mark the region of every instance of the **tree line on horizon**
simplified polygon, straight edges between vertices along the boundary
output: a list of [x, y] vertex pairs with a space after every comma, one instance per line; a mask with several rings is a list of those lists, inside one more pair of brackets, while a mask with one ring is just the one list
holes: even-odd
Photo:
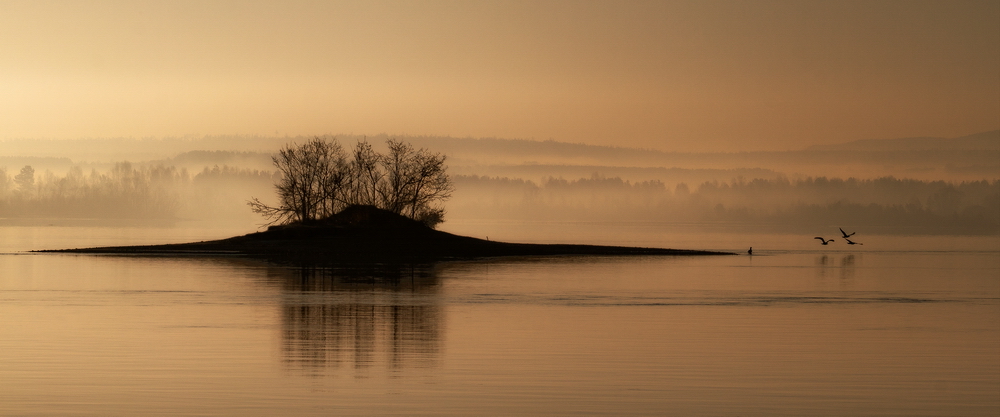
[[81, 166], [73, 166], [61, 177], [48, 170], [40, 173], [30, 166], [24, 166], [15, 173], [8, 173], [6, 168], [0, 167], [0, 218], [148, 219], [167, 219], [233, 216], [227, 207], [226, 200], [242, 202], [248, 190], [267, 190], [276, 179], [271, 172], [224, 166], [207, 167], [192, 176], [186, 169], [160, 165], [140, 165], [125, 161], [114, 164], [106, 173], [93, 169], [85, 173]]
[[693, 187], [680, 182], [672, 189], [659, 180], [632, 182], [616, 177], [594, 176], [572, 180], [551, 177], [536, 181], [504, 177], [456, 176], [456, 191], [451, 210], [454, 216], [462, 218], [532, 221], [610, 221], [691, 222], [740, 225], [751, 225], [762, 230], [802, 230], [822, 224], [856, 224], [889, 233], [974, 234], [1000, 234], [1000, 180], [952, 183], [941, 181], [922, 181], [887, 177], [867, 179], [817, 177], [793, 180], [782, 177], [775, 179], [735, 179], [729, 182], [707, 181]]
[[[820, 224], [858, 225], [891, 233], [971, 234], [1000, 234], [1000, 180], [952, 182], [903, 179], [891, 177], [868, 179], [814, 177], [794, 180], [782, 178], [700, 182], [696, 185], [668, 184], [658, 180], [634, 182], [595, 174], [588, 178], [570, 179], [551, 177], [540, 180], [462, 175], [451, 176], [452, 198], [448, 204], [449, 218], [527, 221], [605, 221], [706, 222], [722, 224], [756, 225], [763, 230], [805, 229]], [[273, 191], [284, 175], [279, 171], [260, 171], [228, 166], [206, 167], [198, 173], [169, 166], [120, 162], [106, 171], [86, 171], [77, 165], [61, 176], [48, 171], [39, 172], [27, 166], [12, 171], [0, 166], [0, 218], [191, 219], [237, 222], [245, 225], [259, 223], [259, 217], [246, 208], [247, 197], [258, 195], [267, 205], [276, 206], [282, 202]], [[374, 175], [376, 188], [346, 189], [340, 202], [309, 213], [314, 219], [333, 212], [355, 198], [387, 207], [394, 201], [397, 210], [413, 213], [413, 205], [403, 205], [399, 196], [393, 200], [389, 178], [382, 165]], [[438, 200], [432, 207], [442, 209]], [[406, 189], [397, 183], [396, 190]]]

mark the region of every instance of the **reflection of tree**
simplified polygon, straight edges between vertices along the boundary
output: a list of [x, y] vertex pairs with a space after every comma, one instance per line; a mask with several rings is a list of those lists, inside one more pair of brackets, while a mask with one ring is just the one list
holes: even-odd
[[816, 258], [816, 263], [819, 267], [816, 271], [820, 278], [825, 278], [827, 269], [835, 268], [839, 270], [839, 274], [842, 284], [846, 284], [849, 280], [853, 279], [855, 272], [855, 254], [849, 254], [840, 258], [838, 263], [833, 257], [826, 255], [822, 255]]
[[439, 348], [442, 312], [434, 297], [438, 289], [437, 278], [428, 267], [379, 265], [347, 268], [325, 268], [307, 267], [269, 270], [270, 279], [278, 279], [284, 294], [282, 313], [282, 349], [285, 361], [289, 366], [306, 369], [350, 365], [357, 369], [383, 365], [389, 368], [434, 366]]

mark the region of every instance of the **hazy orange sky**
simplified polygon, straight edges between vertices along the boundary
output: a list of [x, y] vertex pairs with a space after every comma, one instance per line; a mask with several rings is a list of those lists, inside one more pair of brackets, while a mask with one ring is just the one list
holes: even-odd
[[308, 135], [333, 133], [435, 135], [537, 139], [675, 150], [780, 150], [860, 139], [917, 136], [958, 136], [1000, 128], [1000, 1], [833, 1], [659, 1], [655, 2], [515, 1], [312, 2], [292, 1], [0, 1], [0, 138], [156, 137], [217, 134]]

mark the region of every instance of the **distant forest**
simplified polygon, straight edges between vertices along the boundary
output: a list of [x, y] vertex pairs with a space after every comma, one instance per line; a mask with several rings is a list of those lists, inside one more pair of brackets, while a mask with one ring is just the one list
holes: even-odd
[[[453, 198], [446, 206], [450, 219], [492, 219], [534, 221], [629, 221], [730, 223], [776, 231], [792, 231], [823, 225], [848, 225], [882, 233], [959, 234], [1000, 234], [1000, 180], [963, 182], [923, 181], [886, 177], [866, 180], [830, 178], [733, 180], [728, 182], [711, 181], [692, 186], [682, 183], [670, 187], [658, 180], [635, 182], [597, 175], [572, 180], [550, 177], [541, 181], [471, 175], [454, 175], [455, 190]], [[274, 172], [221, 166], [208, 167], [192, 175], [186, 170], [163, 166], [139, 166], [123, 161], [107, 172], [85, 172], [77, 167], [60, 177], [49, 172], [38, 174], [27, 167], [12, 173], [0, 168], [0, 218], [219, 219], [263, 222], [252, 215], [245, 203], [249, 195], [271, 195], [277, 176]]]
[[159, 165], [138, 166], [128, 162], [116, 163], [108, 172], [89, 171], [85, 173], [81, 167], [73, 167], [64, 175], [58, 176], [49, 171], [38, 174], [29, 165], [12, 174], [0, 167], [0, 218], [65, 218], [88, 219], [226, 219], [251, 217], [245, 203], [251, 193], [270, 194], [277, 176], [269, 171], [214, 166], [192, 175], [187, 170]]
[[[836, 146], [784, 152], [694, 154], [544, 141], [487, 138], [403, 137], [414, 145], [444, 154], [456, 190], [445, 205], [446, 221], [471, 220], [642, 222], [679, 222], [750, 226], [765, 232], [799, 232], [832, 225], [850, 226], [884, 234], [1000, 234], [1000, 130], [958, 138], [917, 138], [854, 142]], [[112, 219], [203, 220], [250, 228], [265, 222], [245, 204], [252, 197], [276, 199], [273, 185], [280, 179], [271, 163], [271, 154], [286, 143], [301, 143], [312, 138], [230, 137], [191, 139], [124, 139], [64, 141], [0, 140], [0, 219]], [[387, 136], [336, 136], [345, 146], [365, 139], [378, 148]]]
[[538, 183], [521, 179], [472, 176], [457, 176], [455, 197], [449, 207], [453, 217], [465, 218], [550, 221], [645, 221], [727, 223], [758, 227], [763, 230], [788, 232], [830, 225], [851, 225], [886, 234], [1000, 234], [1000, 180], [955, 183], [908, 180], [887, 177], [868, 180], [829, 178], [822, 177], [791, 181], [784, 178], [703, 182], [693, 188], [682, 182], [671, 190], [660, 181], [630, 182], [616, 177], [608, 178], [596, 176], [574, 180], [550, 178]]

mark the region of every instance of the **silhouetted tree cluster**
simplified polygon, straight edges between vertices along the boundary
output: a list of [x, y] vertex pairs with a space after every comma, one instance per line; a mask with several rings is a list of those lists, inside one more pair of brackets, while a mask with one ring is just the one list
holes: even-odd
[[270, 224], [313, 221], [327, 217], [353, 205], [370, 205], [412, 218], [433, 226], [443, 221], [444, 210], [437, 204], [451, 197], [452, 183], [446, 172], [445, 156], [422, 149], [416, 150], [408, 143], [391, 139], [387, 140], [387, 153], [376, 152], [368, 142], [360, 141], [349, 154], [335, 139], [331, 141], [316, 138], [302, 145], [288, 145], [271, 158], [282, 177], [275, 185], [279, 202], [275, 205], [269, 205], [254, 197], [248, 203], [253, 211], [266, 217]]

